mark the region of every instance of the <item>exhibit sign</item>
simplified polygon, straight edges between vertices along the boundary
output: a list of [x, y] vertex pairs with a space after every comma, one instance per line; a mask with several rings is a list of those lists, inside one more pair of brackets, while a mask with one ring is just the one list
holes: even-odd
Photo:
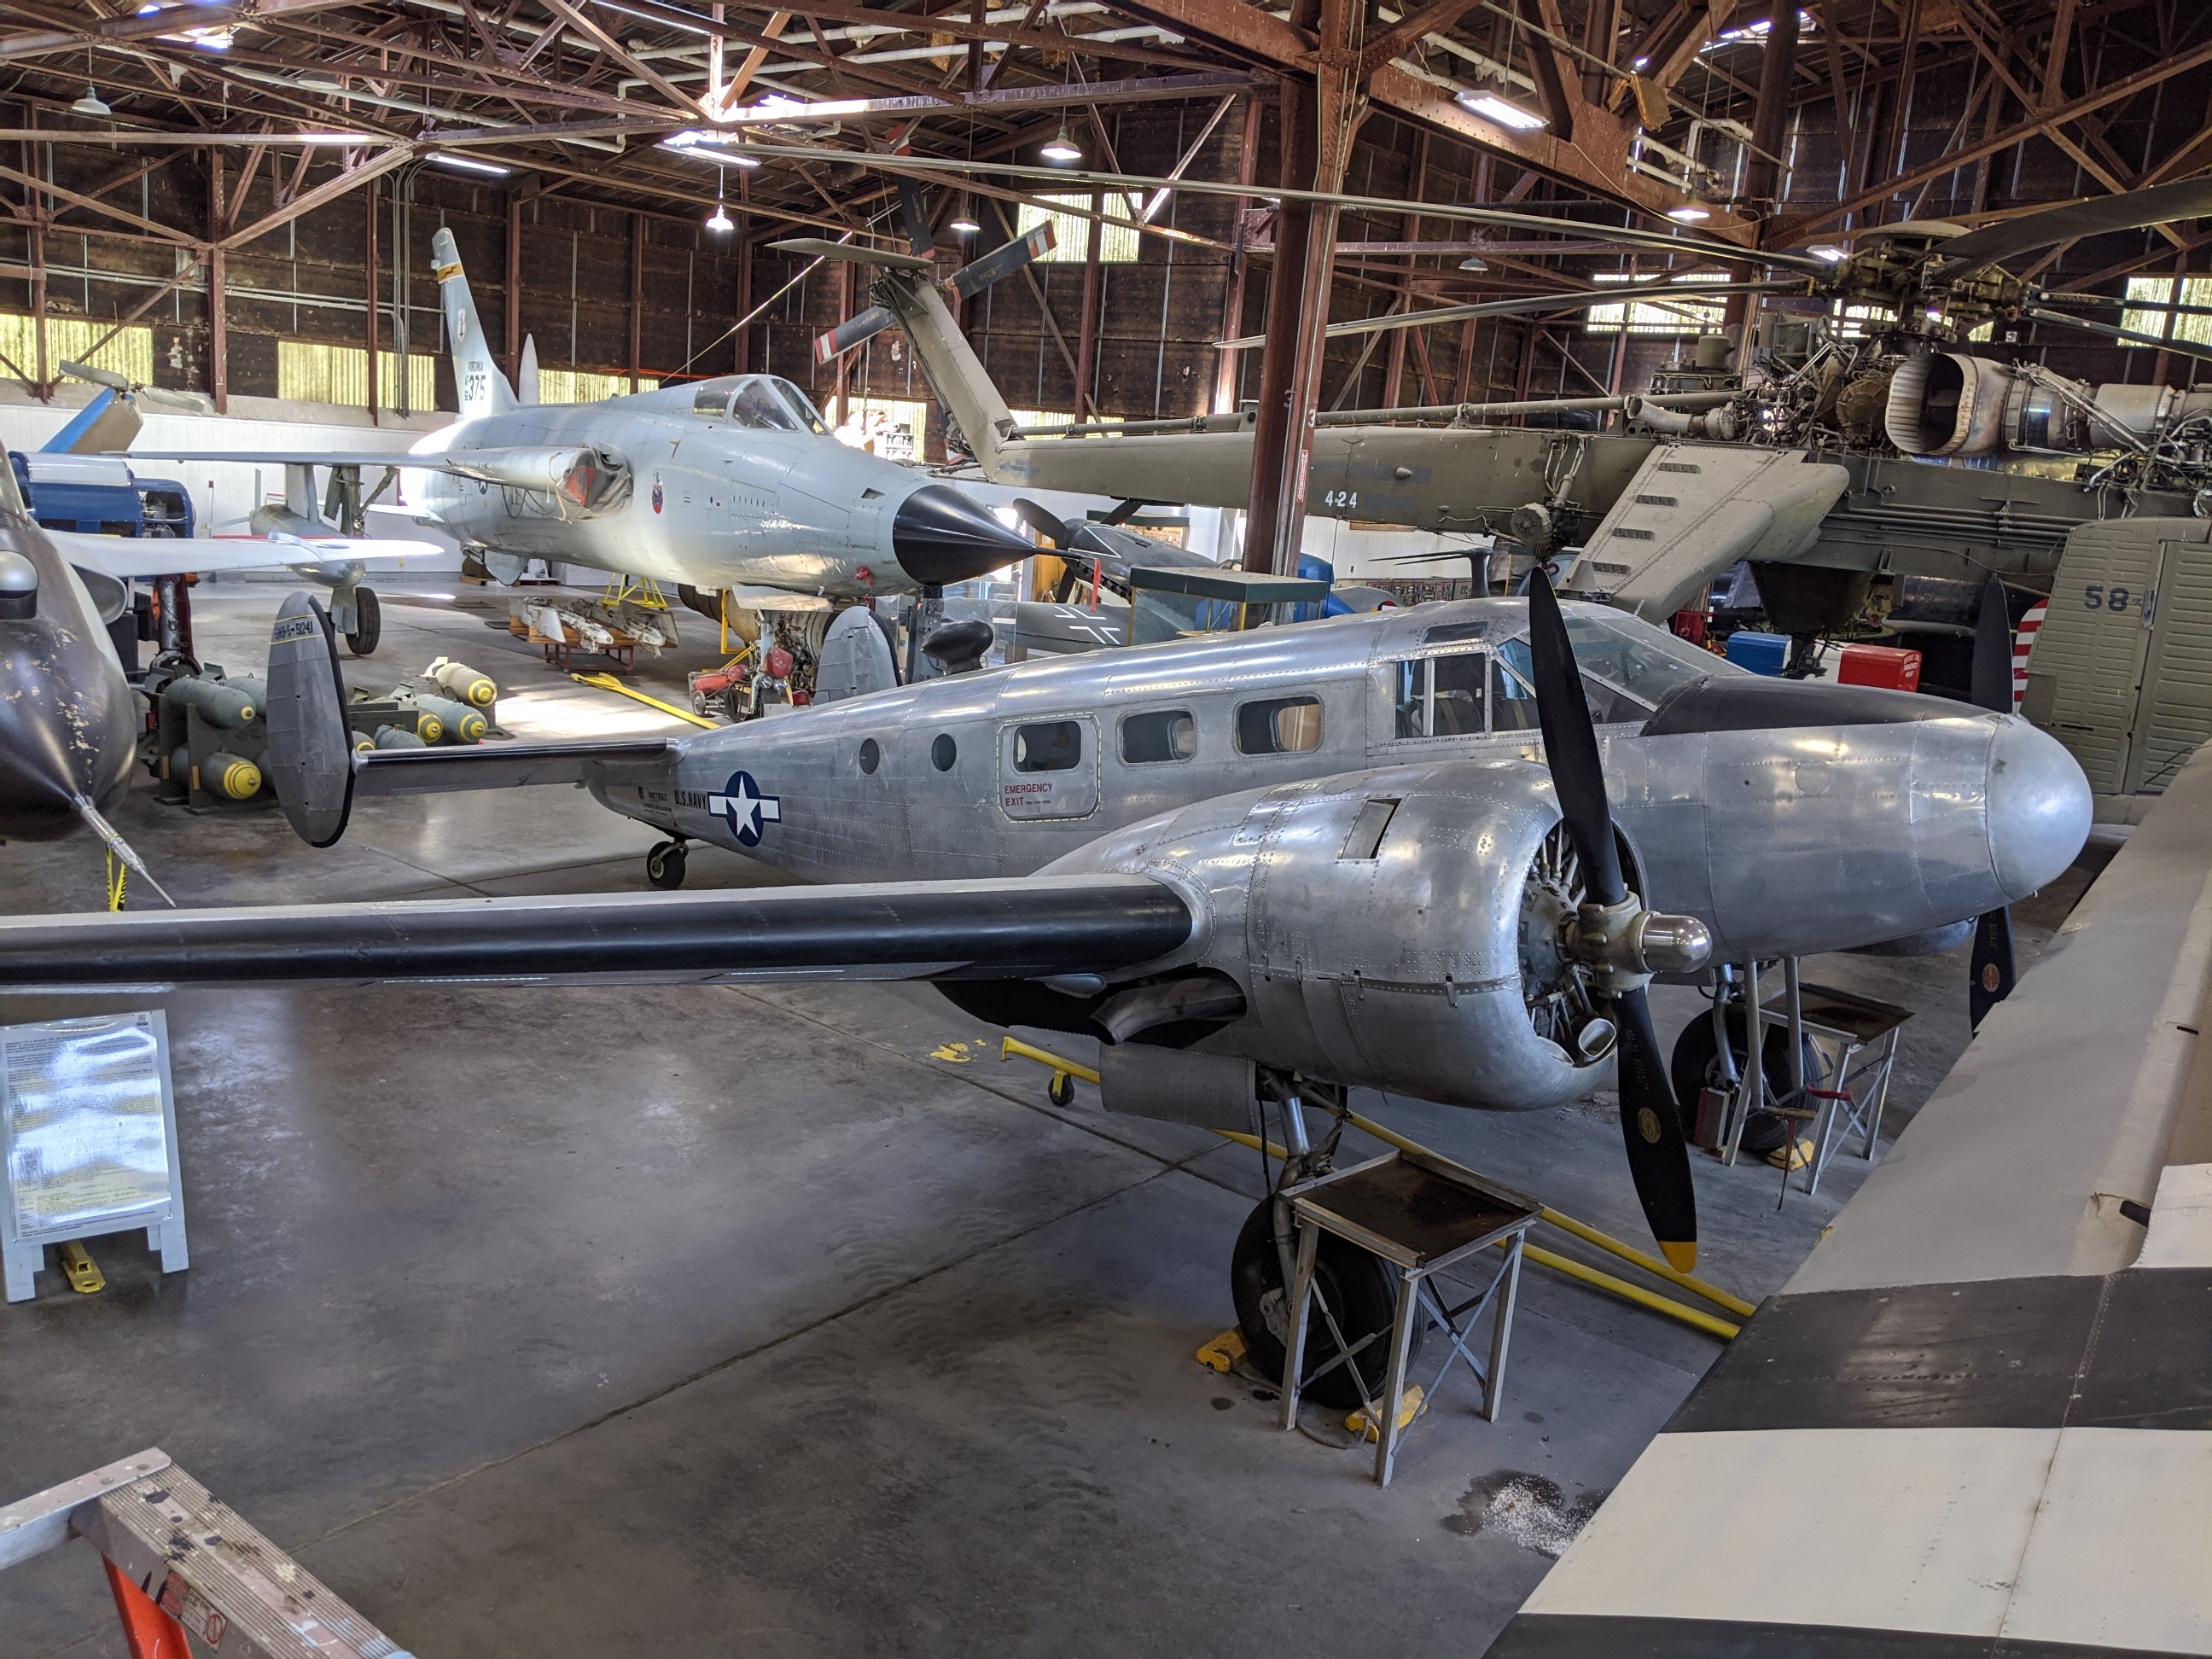
[[163, 1013], [154, 1009], [0, 1027], [0, 1249], [4, 1249], [7, 1300], [29, 1299], [48, 1244], [143, 1228], [167, 1273], [187, 1266], [167, 1035]]

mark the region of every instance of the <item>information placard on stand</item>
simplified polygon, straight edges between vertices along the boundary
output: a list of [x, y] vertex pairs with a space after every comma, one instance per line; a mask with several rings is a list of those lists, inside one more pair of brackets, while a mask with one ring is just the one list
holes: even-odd
[[152, 1010], [0, 1027], [0, 1249], [4, 1258], [6, 1300], [29, 1300], [48, 1244], [144, 1228], [166, 1273], [188, 1267], [167, 1036], [162, 1011]]

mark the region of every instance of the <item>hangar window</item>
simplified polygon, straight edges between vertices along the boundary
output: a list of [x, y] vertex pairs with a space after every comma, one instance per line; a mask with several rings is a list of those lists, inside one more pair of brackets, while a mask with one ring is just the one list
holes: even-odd
[[[1617, 334], [1680, 336], [1720, 331], [1724, 326], [1725, 300], [1694, 298], [1694, 285], [1722, 282], [1725, 277], [1719, 272], [1700, 272], [1668, 277], [1668, 287], [1680, 285], [1687, 291], [1662, 299], [1638, 299], [1590, 307], [1586, 313], [1585, 332], [1593, 335]], [[1654, 278], [1631, 272], [1595, 273], [1594, 280], [1600, 284], [1611, 285], [1637, 282], [1650, 285]]]
[[1065, 720], [1021, 726], [1015, 730], [1012, 757], [1014, 769], [1024, 774], [1073, 769], [1080, 762], [1082, 727], [1076, 720]]
[[1237, 708], [1235, 724], [1237, 750], [1244, 754], [1302, 753], [1313, 751], [1320, 746], [1322, 727], [1322, 708], [1319, 700], [1310, 696], [1296, 696], [1243, 703]]
[[[1018, 208], [1017, 237], [1025, 235], [1042, 223], [1051, 222], [1055, 246], [1042, 256], [1039, 263], [1084, 263], [1086, 259], [1091, 221], [1086, 216], [1093, 210], [1094, 198], [1087, 192], [1042, 195], [1038, 201], [1064, 210], [1052, 211], [1045, 206], [1024, 204]], [[1117, 192], [1106, 192], [1096, 199], [1101, 217], [1100, 256], [1102, 263], [1135, 263], [1139, 258], [1139, 236], [1128, 197]]]
[[1481, 735], [1486, 730], [1484, 707], [1488, 658], [1485, 653], [1463, 653], [1395, 663], [1395, 737], [1401, 738]]
[[1188, 710], [1164, 710], [1133, 714], [1125, 719], [1121, 727], [1121, 751], [1122, 761], [1134, 765], [1185, 761], [1193, 757], [1197, 744], [1194, 717]]

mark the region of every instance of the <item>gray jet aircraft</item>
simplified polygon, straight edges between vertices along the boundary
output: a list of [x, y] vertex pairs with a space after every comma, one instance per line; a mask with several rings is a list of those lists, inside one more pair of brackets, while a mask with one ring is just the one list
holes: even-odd
[[[431, 242], [459, 392], [460, 419], [421, 439], [406, 453], [131, 451], [143, 458], [279, 464], [297, 473], [319, 467], [420, 471], [420, 514], [456, 538], [502, 580], [513, 581], [532, 558], [572, 562], [736, 598], [796, 592], [854, 600], [969, 580], [1030, 555], [1034, 544], [957, 489], [838, 442], [797, 386], [771, 375], [727, 376], [580, 405], [521, 404], [490, 352], [451, 232], [440, 228]], [[325, 532], [331, 526], [301, 517], [313, 489], [289, 477], [289, 528]]]

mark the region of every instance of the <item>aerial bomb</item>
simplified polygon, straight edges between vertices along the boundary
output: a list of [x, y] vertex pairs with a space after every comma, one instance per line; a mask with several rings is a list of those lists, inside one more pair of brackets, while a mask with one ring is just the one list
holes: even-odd
[[[417, 732], [428, 741], [471, 744], [481, 740], [488, 728], [485, 717], [477, 709], [450, 699], [420, 694], [416, 699], [418, 714]], [[428, 722], [435, 721], [441, 730], [435, 733], [428, 729]]]
[[180, 675], [165, 685], [161, 695], [198, 712], [207, 723], [229, 730], [244, 730], [259, 715], [265, 700], [265, 685], [259, 680], [242, 676], [230, 680]]
[[222, 750], [209, 755], [198, 766], [198, 785], [207, 793], [234, 800], [247, 800], [260, 792], [263, 780], [261, 770], [254, 761]]
[[407, 749], [427, 746], [427, 740], [416, 732], [397, 726], [387, 725], [379, 727], [374, 735], [374, 746], [378, 750]]
[[448, 696], [475, 708], [489, 708], [498, 696], [498, 687], [489, 677], [452, 659], [442, 657], [434, 659], [426, 669], [424, 677], [442, 688]]

